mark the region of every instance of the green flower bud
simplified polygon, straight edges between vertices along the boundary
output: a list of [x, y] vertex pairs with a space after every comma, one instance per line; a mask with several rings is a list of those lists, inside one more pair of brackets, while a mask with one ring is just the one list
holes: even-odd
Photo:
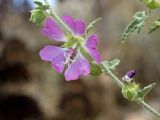
[[91, 69], [90, 74], [94, 76], [98, 76], [101, 75], [102, 71], [100, 65], [95, 63], [91, 63], [90, 66], [91, 64]]
[[155, 9], [160, 7], [160, 0], [143, 0], [143, 2], [147, 7], [151, 9]]
[[30, 21], [34, 22], [38, 24], [42, 23], [44, 20], [46, 16], [45, 16], [44, 12], [40, 9], [35, 9], [31, 11], [31, 16]]
[[125, 98], [131, 101], [132, 101], [136, 100], [138, 96], [138, 92], [140, 89], [139, 85], [135, 83], [130, 83], [125, 85], [124, 85], [122, 89], [122, 93]]

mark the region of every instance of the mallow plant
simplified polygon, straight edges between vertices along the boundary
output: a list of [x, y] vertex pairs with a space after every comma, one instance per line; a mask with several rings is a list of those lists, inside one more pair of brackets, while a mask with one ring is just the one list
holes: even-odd
[[[72, 16], [66, 15], [59, 17], [54, 11], [49, 4], [47, 0], [43, 0], [46, 2], [42, 2], [41, 0], [35, 0], [36, 7], [31, 11], [31, 16], [30, 21], [42, 26], [41, 33], [49, 39], [49, 40], [61, 42], [61, 46], [46, 45], [39, 51], [39, 55], [41, 59], [51, 64], [51, 66], [57, 73], [64, 74], [64, 76], [67, 81], [76, 80], [82, 76], [86, 76], [90, 75], [97, 76], [103, 74], [109, 75], [112, 79], [112, 81], [120, 87], [123, 97], [131, 102], [135, 102], [142, 106], [149, 111], [159, 118], [160, 118], [160, 113], [144, 101], [145, 96], [152, 90], [156, 83], [149, 84], [143, 88], [140, 88], [140, 85], [133, 79], [136, 74], [136, 70], [129, 70], [122, 78], [118, 78], [114, 73], [117, 67], [120, 63], [120, 59], [115, 59], [111, 61], [103, 60], [102, 59], [97, 47], [99, 39], [97, 34], [89, 34], [90, 30], [95, 27], [96, 23], [97, 23], [103, 18], [98, 18], [92, 22], [87, 26], [85, 22], [80, 19], [76, 19]], [[146, 22], [151, 16], [152, 10], [160, 8], [160, 0], [140, 0], [141, 3], [145, 5], [148, 9], [148, 11], [142, 11], [135, 13], [131, 21], [125, 29], [122, 35], [121, 39], [122, 43], [126, 43], [130, 35], [135, 31], [139, 34], [143, 28]], [[153, 23], [149, 29], [148, 34], [149, 34], [160, 28], [160, 17], [158, 17]]]

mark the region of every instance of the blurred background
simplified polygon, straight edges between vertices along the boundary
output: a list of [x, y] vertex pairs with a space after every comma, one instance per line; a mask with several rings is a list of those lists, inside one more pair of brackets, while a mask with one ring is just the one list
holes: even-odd
[[[108, 76], [102, 75], [98, 77], [83, 77], [76, 81], [66, 82], [63, 76], [58, 74], [51, 68], [50, 64], [41, 60], [38, 54], [39, 50], [46, 44], [59, 44], [49, 40], [43, 36], [40, 32], [41, 27], [29, 22], [30, 12], [34, 7], [33, 0], [0, 0], [0, 120], [112, 120], [157, 120], [154, 116], [135, 103], [130, 103], [122, 97], [120, 89], [112, 82]], [[142, 87], [150, 83], [158, 83], [152, 91], [146, 98], [146, 101], [159, 111], [160, 109], [160, 52], [160, 35], [158, 30], [150, 35], [146, 34], [148, 29], [146, 26], [140, 35], [134, 34], [130, 37], [128, 42], [122, 45], [120, 40], [122, 32], [129, 22], [135, 12], [144, 10], [146, 8], [137, 0], [49, 0], [53, 8], [60, 16], [65, 15], [71, 15], [75, 18], [83, 19], [88, 23], [89, 23], [98, 17], [102, 17], [103, 19], [92, 32], [94, 33], [98, 33], [100, 38], [99, 49], [104, 59], [111, 60], [118, 57], [121, 61], [120, 65], [117, 70], [117, 76], [122, 77], [128, 70], [133, 69], [137, 70], [138, 73], [135, 79], [140, 83]], [[158, 9], [157, 11], [153, 11], [152, 19], [147, 22], [148, 26], [150, 25], [159, 13]]]

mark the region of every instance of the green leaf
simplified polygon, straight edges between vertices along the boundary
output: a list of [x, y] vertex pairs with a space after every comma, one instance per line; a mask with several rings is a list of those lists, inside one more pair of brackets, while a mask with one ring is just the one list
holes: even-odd
[[116, 71], [116, 67], [119, 65], [120, 61], [119, 59], [115, 59], [109, 62], [110, 61], [103, 61], [103, 63], [102, 63], [105, 68], [106, 65], [109, 69], [114, 71], [115, 69]]
[[145, 14], [145, 11], [141, 11], [143, 12], [138, 12], [133, 16], [133, 20], [132, 20], [130, 24], [129, 22], [129, 24], [124, 31], [122, 35], [121, 42], [122, 40], [122, 43], [126, 42], [128, 37], [129, 37], [136, 29], [139, 34], [141, 30], [144, 26], [145, 22], [145, 21], [147, 17]]
[[154, 20], [154, 22], [151, 26], [149, 32], [149, 34], [155, 31], [160, 28], [160, 18], [159, 16], [155, 22]]
[[99, 64], [97, 64], [93, 62], [90, 64], [91, 68], [90, 74], [94, 76], [98, 76], [101, 75], [102, 71], [102, 70]]
[[86, 33], [89, 33], [90, 30], [93, 29], [94, 26], [101, 20], [102, 20], [102, 18], [98, 18], [92, 22], [87, 26]]
[[138, 96], [143, 99], [153, 88], [156, 84], [157, 83], [152, 83], [154, 84], [149, 84], [149, 85], [138, 91]]

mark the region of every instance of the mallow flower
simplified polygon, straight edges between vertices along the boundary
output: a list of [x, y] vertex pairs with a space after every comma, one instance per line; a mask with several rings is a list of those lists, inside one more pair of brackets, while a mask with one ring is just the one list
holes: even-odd
[[73, 34], [66, 34], [60, 27], [55, 20], [49, 17], [45, 19], [43, 28], [42, 29], [42, 34], [52, 40], [64, 42], [64, 45], [60, 47], [57, 46], [47, 45], [42, 49], [40, 50], [39, 54], [42, 60], [44, 60], [50, 62], [52, 66], [58, 73], [62, 73], [65, 70], [64, 75], [67, 81], [71, 80], [75, 80], [79, 78], [80, 75], [85, 75], [85, 76], [89, 75], [90, 71], [90, 64], [88, 60], [84, 56], [81, 51], [82, 49], [90, 55], [98, 64], [101, 63], [101, 58], [97, 48], [98, 40], [98, 36], [94, 34], [86, 38], [83, 37], [85, 33], [86, 29], [85, 21], [81, 20], [76, 20], [74, 19], [70, 16], [63, 16], [62, 19], [65, 24], [71, 29], [72, 33]]

